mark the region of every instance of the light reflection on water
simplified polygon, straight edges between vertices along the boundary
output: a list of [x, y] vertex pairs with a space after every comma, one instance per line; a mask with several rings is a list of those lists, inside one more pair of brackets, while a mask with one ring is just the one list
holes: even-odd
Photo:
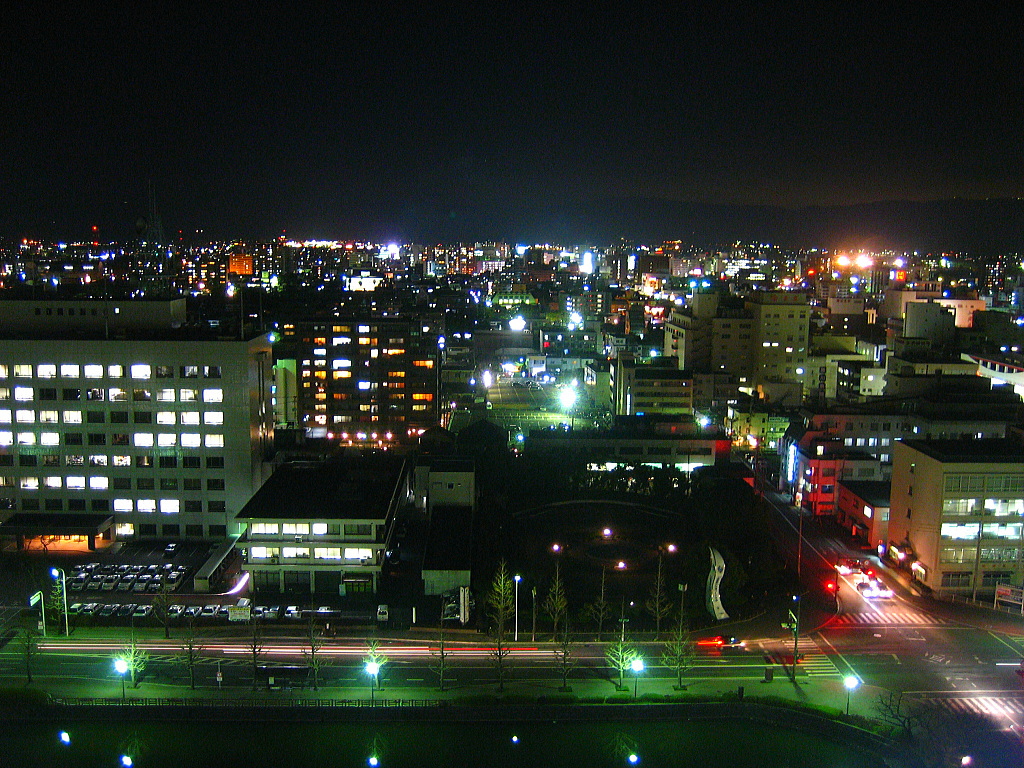
[[[19, 725], [0, 738], [4, 766], [74, 766], [78, 768], [123, 768], [122, 756], [128, 756], [132, 768], [243, 766], [247, 768], [277, 767], [416, 768], [459, 766], [601, 768], [715, 766], [799, 768], [879, 768], [879, 756], [831, 742], [816, 735], [747, 722], [717, 720], [713, 722], [517, 723], [269, 723], [265, 722], [195, 723], [172, 722], [123, 724], [92, 722]], [[60, 732], [67, 732], [70, 744], [62, 743]]]

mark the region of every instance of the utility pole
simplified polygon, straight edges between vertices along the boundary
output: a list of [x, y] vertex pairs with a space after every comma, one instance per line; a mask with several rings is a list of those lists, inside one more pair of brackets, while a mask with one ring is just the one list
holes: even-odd
[[794, 595], [792, 598], [795, 605], [795, 612], [791, 609], [789, 612], [790, 623], [788, 626], [792, 629], [793, 635], [793, 653], [792, 680], [795, 685], [796, 677], [798, 654], [798, 641], [800, 629], [801, 607], [801, 600], [799, 595]]
[[531, 590], [532, 600], [532, 619], [531, 642], [536, 642], [536, 620], [537, 616], [536, 607], [536, 603], [537, 591], [536, 586], [533, 586]]

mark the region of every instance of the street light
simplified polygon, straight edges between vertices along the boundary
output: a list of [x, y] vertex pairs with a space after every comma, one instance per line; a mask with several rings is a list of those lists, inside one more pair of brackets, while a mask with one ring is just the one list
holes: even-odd
[[515, 624], [514, 639], [517, 643], [519, 639], [519, 623], [518, 619], [519, 599], [519, 585], [521, 581], [521, 576], [517, 573], [514, 577], [515, 587], [515, 597], [514, 620]]
[[564, 388], [559, 395], [560, 402], [563, 408], [571, 417], [570, 429], [574, 429], [574, 412], [573, 408], [577, 401], [577, 394], [574, 388]]
[[631, 662], [630, 666], [635, 675], [634, 680], [634, 698], [637, 699], [637, 689], [639, 676], [643, 672], [645, 667], [643, 659], [639, 657], [635, 657]]
[[63, 569], [54, 566], [51, 570], [51, 576], [55, 579], [59, 578], [61, 583], [63, 602], [63, 614], [65, 630], [65, 636], [69, 636], [68, 621], [68, 607], [67, 598], [66, 575]]
[[844, 685], [847, 691], [847, 699], [846, 714], [849, 715], [850, 711], [850, 700], [852, 691], [859, 686], [860, 682], [858, 678], [852, 674], [844, 678]]
[[380, 669], [380, 663], [371, 660], [366, 662], [364, 667], [365, 671], [371, 678], [370, 693], [371, 691], [371, 703], [374, 699], [374, 689], [375, 689]]
[[125, 680], [125, 675], [129, 670], [128, 662], [122, 658], [117, 658], [114, 662], [114, 668], [116, 673], [120, 675], [122, 684], [122, 699], [126, 699]]

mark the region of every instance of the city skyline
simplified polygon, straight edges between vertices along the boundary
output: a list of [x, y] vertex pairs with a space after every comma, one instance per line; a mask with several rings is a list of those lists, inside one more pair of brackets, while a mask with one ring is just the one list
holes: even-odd
[[[4, 132], [0, 184], [7, 194], [0, 227], [6, 234], [75, 239], [96, 229], [101, 241], [125, 241], [148, 210], [147, 190], [151, 183], [168, 238], [201, 230], [211, 238], [273, 236], [493, 240], [601, 239], [624, 221], [639, 220], [626, 237], [644, 237], [660, 226], [666, 237], [749, 235], [761, 221], [765, 239], [784, 238], [803, 217], [823, 219], [819, 227], [849, 245], [915, 245], [872, 218], [870, 204], [1019, 198], [1024, 169], [1019, 153], [1020, 92], [1011, 63], [1019, 52], [1014, 10], [982, 17], [887, 9], [868, 18], [855, 8], [760, 9], [749, 14], [693, 8], [686, 17], [639, 9], [578, 15], [558, 9], [421, 11], [387, 17], [367, 10], [327, 6], [315, 14], [114, 8], [54, 9], [11, 14], [2, 88], [13, 111]], [[1000, 217], [990, 213], [974, 226], [983, 230]]]

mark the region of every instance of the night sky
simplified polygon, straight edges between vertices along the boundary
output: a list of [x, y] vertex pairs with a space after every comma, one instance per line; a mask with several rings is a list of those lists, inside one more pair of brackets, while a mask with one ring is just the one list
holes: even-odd
[[559, 10], [546, 3], [495, 9], [490, 2], [456, 7], [422, 2], [420, 11], [376, 11], [370, 6], [250, 3], [235, 13], [233, 4], [44, 4], [5, 10], [0, 18], [0, 235], [76, 239], [97, 225], [102, 240], [126, 240], [147, 208], [147, 184], [152, 181], [166, 232], [213, 238], [273, 236], [359, 238], [388, 237], [542, 240], [572, 229], [578, 211], [629, 209], [649, 201], [803, 207], [874, 202], [1024, 196], [1024, 44], [1018, 3], [972, 15], [932, 3], [764, 4], [757, 6], [683, 4], [673, 16], [640, 2], [619, 12]]

